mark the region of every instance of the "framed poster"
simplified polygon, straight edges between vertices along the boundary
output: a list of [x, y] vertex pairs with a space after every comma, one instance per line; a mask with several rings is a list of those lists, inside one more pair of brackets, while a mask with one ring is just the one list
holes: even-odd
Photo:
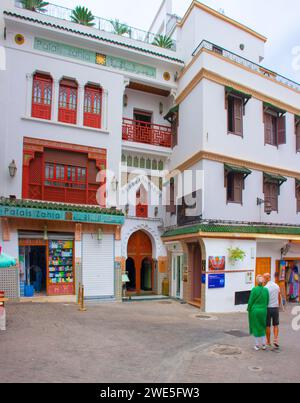
[[209, 259], [209, 271], [225, 271], [226, 265], [226, 257], [224, 256], [218, 256], [214, 257], [210, 256]]

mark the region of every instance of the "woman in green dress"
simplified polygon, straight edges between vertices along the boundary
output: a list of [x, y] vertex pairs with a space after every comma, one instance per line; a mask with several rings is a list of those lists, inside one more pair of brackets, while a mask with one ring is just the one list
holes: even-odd
[[257, 283], [259, 285], [252, 290], [248, 306], [249, 320], [250, 334], [255, 337], [255, 350], [258, 351], [261, 349], [266, 350], [266, 334], [267, 316], [267, 312], [269, 301], [269, 294], [268, 290], [264, 286], [264, 280], [262, 276], [257, 276]]

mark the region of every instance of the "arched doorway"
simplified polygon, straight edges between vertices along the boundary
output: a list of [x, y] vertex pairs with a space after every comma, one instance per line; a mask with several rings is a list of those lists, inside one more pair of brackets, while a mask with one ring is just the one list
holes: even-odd
[[[143, 291], [144, 292], [148, 292], [153, 290], [153, 278], [154, 280], [153, 271], [152, 246], [152, 241], [146, 233], [142, 231], [138, 231], [131, 235], [128, 244], [128, 252], [127, 250], [128, 257], [127, 261], [128, 267], [132, 272], [133, 268], [135, 275], [131, 275], [132, 277], [129, 276], [130, 281], [134, 276], [135, 280], [135, 289], [127, 287], [129, 291], [134, 291], [139, 294]], [[131, 285], [133, 284], [131, 280]]]
[[141, 290], [147, 292], [151, 291], [153, 290], [152, 271], [152, 259], [146, 258], [142, 261], [141, 272]]
[[135, 263], [133, 259], [132, 258], [128, 258], [126, 262], [126, 271], [128, 275], [130, 281], [131, 282], [127, 283], [127, 290], [130, 291], [134, 291], [136, 288], [136, 278]]

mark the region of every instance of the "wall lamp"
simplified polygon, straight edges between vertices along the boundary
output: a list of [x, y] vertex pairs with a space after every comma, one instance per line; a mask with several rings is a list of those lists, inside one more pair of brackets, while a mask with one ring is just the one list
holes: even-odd
[[116, 192], [118, 189], [119, 183], [117, 179], [115, 178], [117, 177], [114, 177], [111, 182], [111, 187], [114, 192]]
[[9, 174], [11, 178], [14, 178], [16, 175], [17, 171], [17, 167], [15, 161], [16, 160], [11, 160], [13, 161], [9, 164], [8, 168], [9, 170]]
[[258, 206], [265, 205], [265, 211], [267, 215], [271, 215], [272, 211], [272, 206], [269, 202], [264, 200], [260, 198], [257, 198], [257, 204]]

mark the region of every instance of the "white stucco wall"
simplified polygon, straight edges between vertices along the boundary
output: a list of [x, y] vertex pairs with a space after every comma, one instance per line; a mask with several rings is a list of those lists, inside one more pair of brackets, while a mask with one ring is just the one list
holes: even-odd
[[[259, 64], [260, 56], [264, 58], [264, 42], [244, 30], [237, 27], [201, 9], [194, 7], [188, 18], [183, 26], [179, 31], [180, 42], [179, 47], [179, 51], [185, 61], [189, 61], [194, 50], [199, 45], [201, 41], [206, 40], [240, 55], [253, 61]], [[246, 46], [243, 51], [239, 48], [242, 43]]]
[[[237, 272], [244, 270], [255, 271], [256, 263], [256, 241], [232, 240], [203, 239], [205, 245], [207, 264], [207, 272], [208, 270], [208, 258], [211, 256], [226, 256], [226, 271], [238, 271], [235, 273], [227, 273], [225, 276], [225, 288], [221, 289], [208, 289], [208, 277], [206, 283], [206, 288], [205, 311], [211, 313], [236, 312], [242, 312], [246, 311], [246, 306], [235, 306], [235, 293], [237, 292], [250, 291], [254, 285], [255, 272], [253, 275], [253, 284], [247, 284], [246, 279], [246, 272]], [[234, 265], [231, 264], [228, 258], [228, 249], [232, 247], [234, 248], [238, 247], [245, 251], [246, 255], [245, 260]]]

